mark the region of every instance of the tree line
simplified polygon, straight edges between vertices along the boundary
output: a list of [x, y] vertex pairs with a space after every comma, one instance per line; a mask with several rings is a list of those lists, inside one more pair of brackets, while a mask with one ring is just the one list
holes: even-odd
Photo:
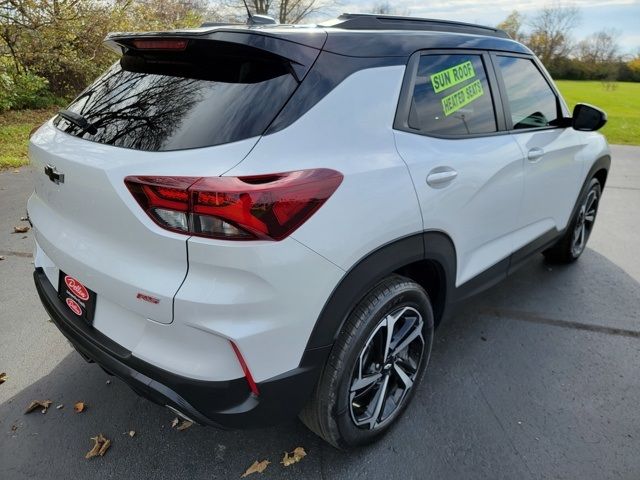
[[[58, 104], [75, 95], [116, 60], [117, 56], [103, 46], [102, 41], [109, 31], [144, 31], [196, 27], [207, 21], [245, 22], [246, 10], [242, 0], [222, 0], [213, 2], [204, 0], [0, 0], [0, 110], [27, 108], [40, 108]], [[329, 6], [335, 0], [247, 0], [252, 13], [273, 15], [282, 23], [297, 23]]]
[[[117, 56], [102, 45], [103, 38], [110, 31], [164, 30], [199, 26], [205, 21], [244, 22], [247, 14], [243, 0], [0, 0], [0, 110], [43, 107], [60, 103], [76, 94], [115, 61]], [[604, 30], [578, 42], [573, 40], [572, 33], [578, 24], [580, 13], [575, 7], [548, 7], [532, 18], [528, 18], [515, 11], [499, 25], [514, 38], [528, 45], [541, 59], [555, 78], [623, 80], [640, 81], [640, 55], [627, 59], [620, 55], [616, 32]], [[298, 23], [335, 5], [338, 0], [247, 0], [252, 13], [272, 15], [282, 23]], [[399, 13], [409, 16], [409, 10], [399, 12], [387, 2], [371, 6], [373, 12], [384, 14]]]
[[623, 81], [640, 81], [640, 51], [635, 55], [623, 55], [620, 51], [618, 30], [604, 29], [594, 33], [578, 41], [575, 40], [573, 34], [580, 24], [580, 10], [574, 6], [555, 5], [543, 8], [537, 15], [529, 18], [514, 10], [503, 22], [496, 26], [506, 31], [512, 38], [525, 44], [537, 55], [553, 77], [557, 79], [580, 80]]

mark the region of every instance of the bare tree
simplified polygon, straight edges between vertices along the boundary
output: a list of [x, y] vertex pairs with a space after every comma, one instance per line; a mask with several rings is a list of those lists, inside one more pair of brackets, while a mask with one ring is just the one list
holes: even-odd
[[312, 14], [319, 13], [334, 2], [330, 2], [321, 0], [280, 0], [278, 7], [278, 18], [280, 23], [288, 23], [295, 24], [299, 23], [304, 19]]
[[615, 61], [619, 56], [619, 49], [618, 40], [620, 33], [615, 30], [602, 30], [591, 35], [579, 42], [576, 48], [576, 55], [582, 61], [595, 64], [600, 63], [607, 63]]
[[371, 9], [371, 13], [382, 15], [394, 15], [409, 16], [411, 12], [407, 9], [399, 9], [396, 5], [392, 5], [388, 2], [382, 2], [374, 5]]
[[568, 56], [572, 49], [571, 34], [573, 30], [580, 22], [580, 9], [574, 6], [567, 6], [560, 4], [546, 7], [537, 15], [531, 19], [530, 24], [532, 31], [528, 42], [529, 46], [545, 65], [550, 65], [558, 58]]
[[513, 10], [502, 22], [497, 25], [497, 28], [504, 31], [513, 39], [521, 42], [525, 40], [525, 36], [522, 30], [523, 25], [525, 20], [524, 16], [517, 11], [518, 10]]
[[[248, 0], [247, 3], [252, 14], [269, 15], [277, 19], [281, 24], [294, 24], [299, 23], [310, 16], [321, 12], [336, 4], [336, 0]], [[221, 2], [227, 11], [227, 17], [233, 20], [238, 20], [245, 17], [246, 7], [242, 1], [234, 0], [228, 0]]]

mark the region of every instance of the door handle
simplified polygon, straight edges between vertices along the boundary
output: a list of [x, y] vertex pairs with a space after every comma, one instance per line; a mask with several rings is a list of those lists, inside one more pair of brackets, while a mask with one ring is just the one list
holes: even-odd
[[457, 171], [449, 167], [437, 167], [430, 172], [427, 177], [426, 181], [428, 185], [434, 188], [440, 188], [444, 187], [453, 181], [458, 175]]
[[530, 149], [527, 154], [527, 158], [530, 162], [535, 163], [539, 161], [544, 155], [545, 153], [543, 149], [538, 147], [533, 147], [535, 148]]

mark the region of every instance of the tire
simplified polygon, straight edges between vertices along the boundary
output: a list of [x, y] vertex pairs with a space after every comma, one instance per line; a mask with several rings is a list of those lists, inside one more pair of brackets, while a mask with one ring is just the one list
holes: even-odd
[[371, 443], [384, 435], [403, 413], [419, 384], [428, 363], [432, 345], [434, 325], [433, 311], [428, 295], [421, 286], [407, 278], [393, 275], [380, 282], [357, 304], [345, 323], [334, 345], [312, 397], [300, 415], [301, 420], [314, 432], [333, 446], [343, 450]]
[[575, 261], [580, 257], [584, 250], [595, 223], [600, 198], [602, 192], [600, 182], [594, 177], [590, 182], [586, 191], [580, 198], [578, 203], [579, 207], [571, 220], [565, 233], [558, 243], [543, 252], [546, 260], [552, 263], [571, 263]]

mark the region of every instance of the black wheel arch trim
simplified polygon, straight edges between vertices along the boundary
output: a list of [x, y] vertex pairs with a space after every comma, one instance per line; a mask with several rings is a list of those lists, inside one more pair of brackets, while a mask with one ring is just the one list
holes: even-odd
[[449, 236], [440, 231], [428, 231], [407, 236], [388, 243], [363, 257], [348, 271], [333, 291], [320, 313], [308, 342], [305, 354], [310, 350], [331, 346], [339, 334], [347, 318], [360, 299], [384, 278], [401, 268], [419, 261], [431, 260], [439, 265], [446, 285], [445, 302], [448, 302], [450, 294], [454, 289], [457, 265], [455, 247]]
[[[580, 207], [580, 200], [587, 190], [592, 179], [595, 178], [597, 173], [603, 170], [608, 174], [611, 163], [611, 159], [610, 155], [604, 155], [594, 162], [587, 174], [577, 197], [569, 219], [569, 223], [574, 217], [577, 211]], [[603, 181], [601, 185], [603, 191], [606, 181]], [[566, 226], [562, 233], [567, 229], [569, 225]]]

